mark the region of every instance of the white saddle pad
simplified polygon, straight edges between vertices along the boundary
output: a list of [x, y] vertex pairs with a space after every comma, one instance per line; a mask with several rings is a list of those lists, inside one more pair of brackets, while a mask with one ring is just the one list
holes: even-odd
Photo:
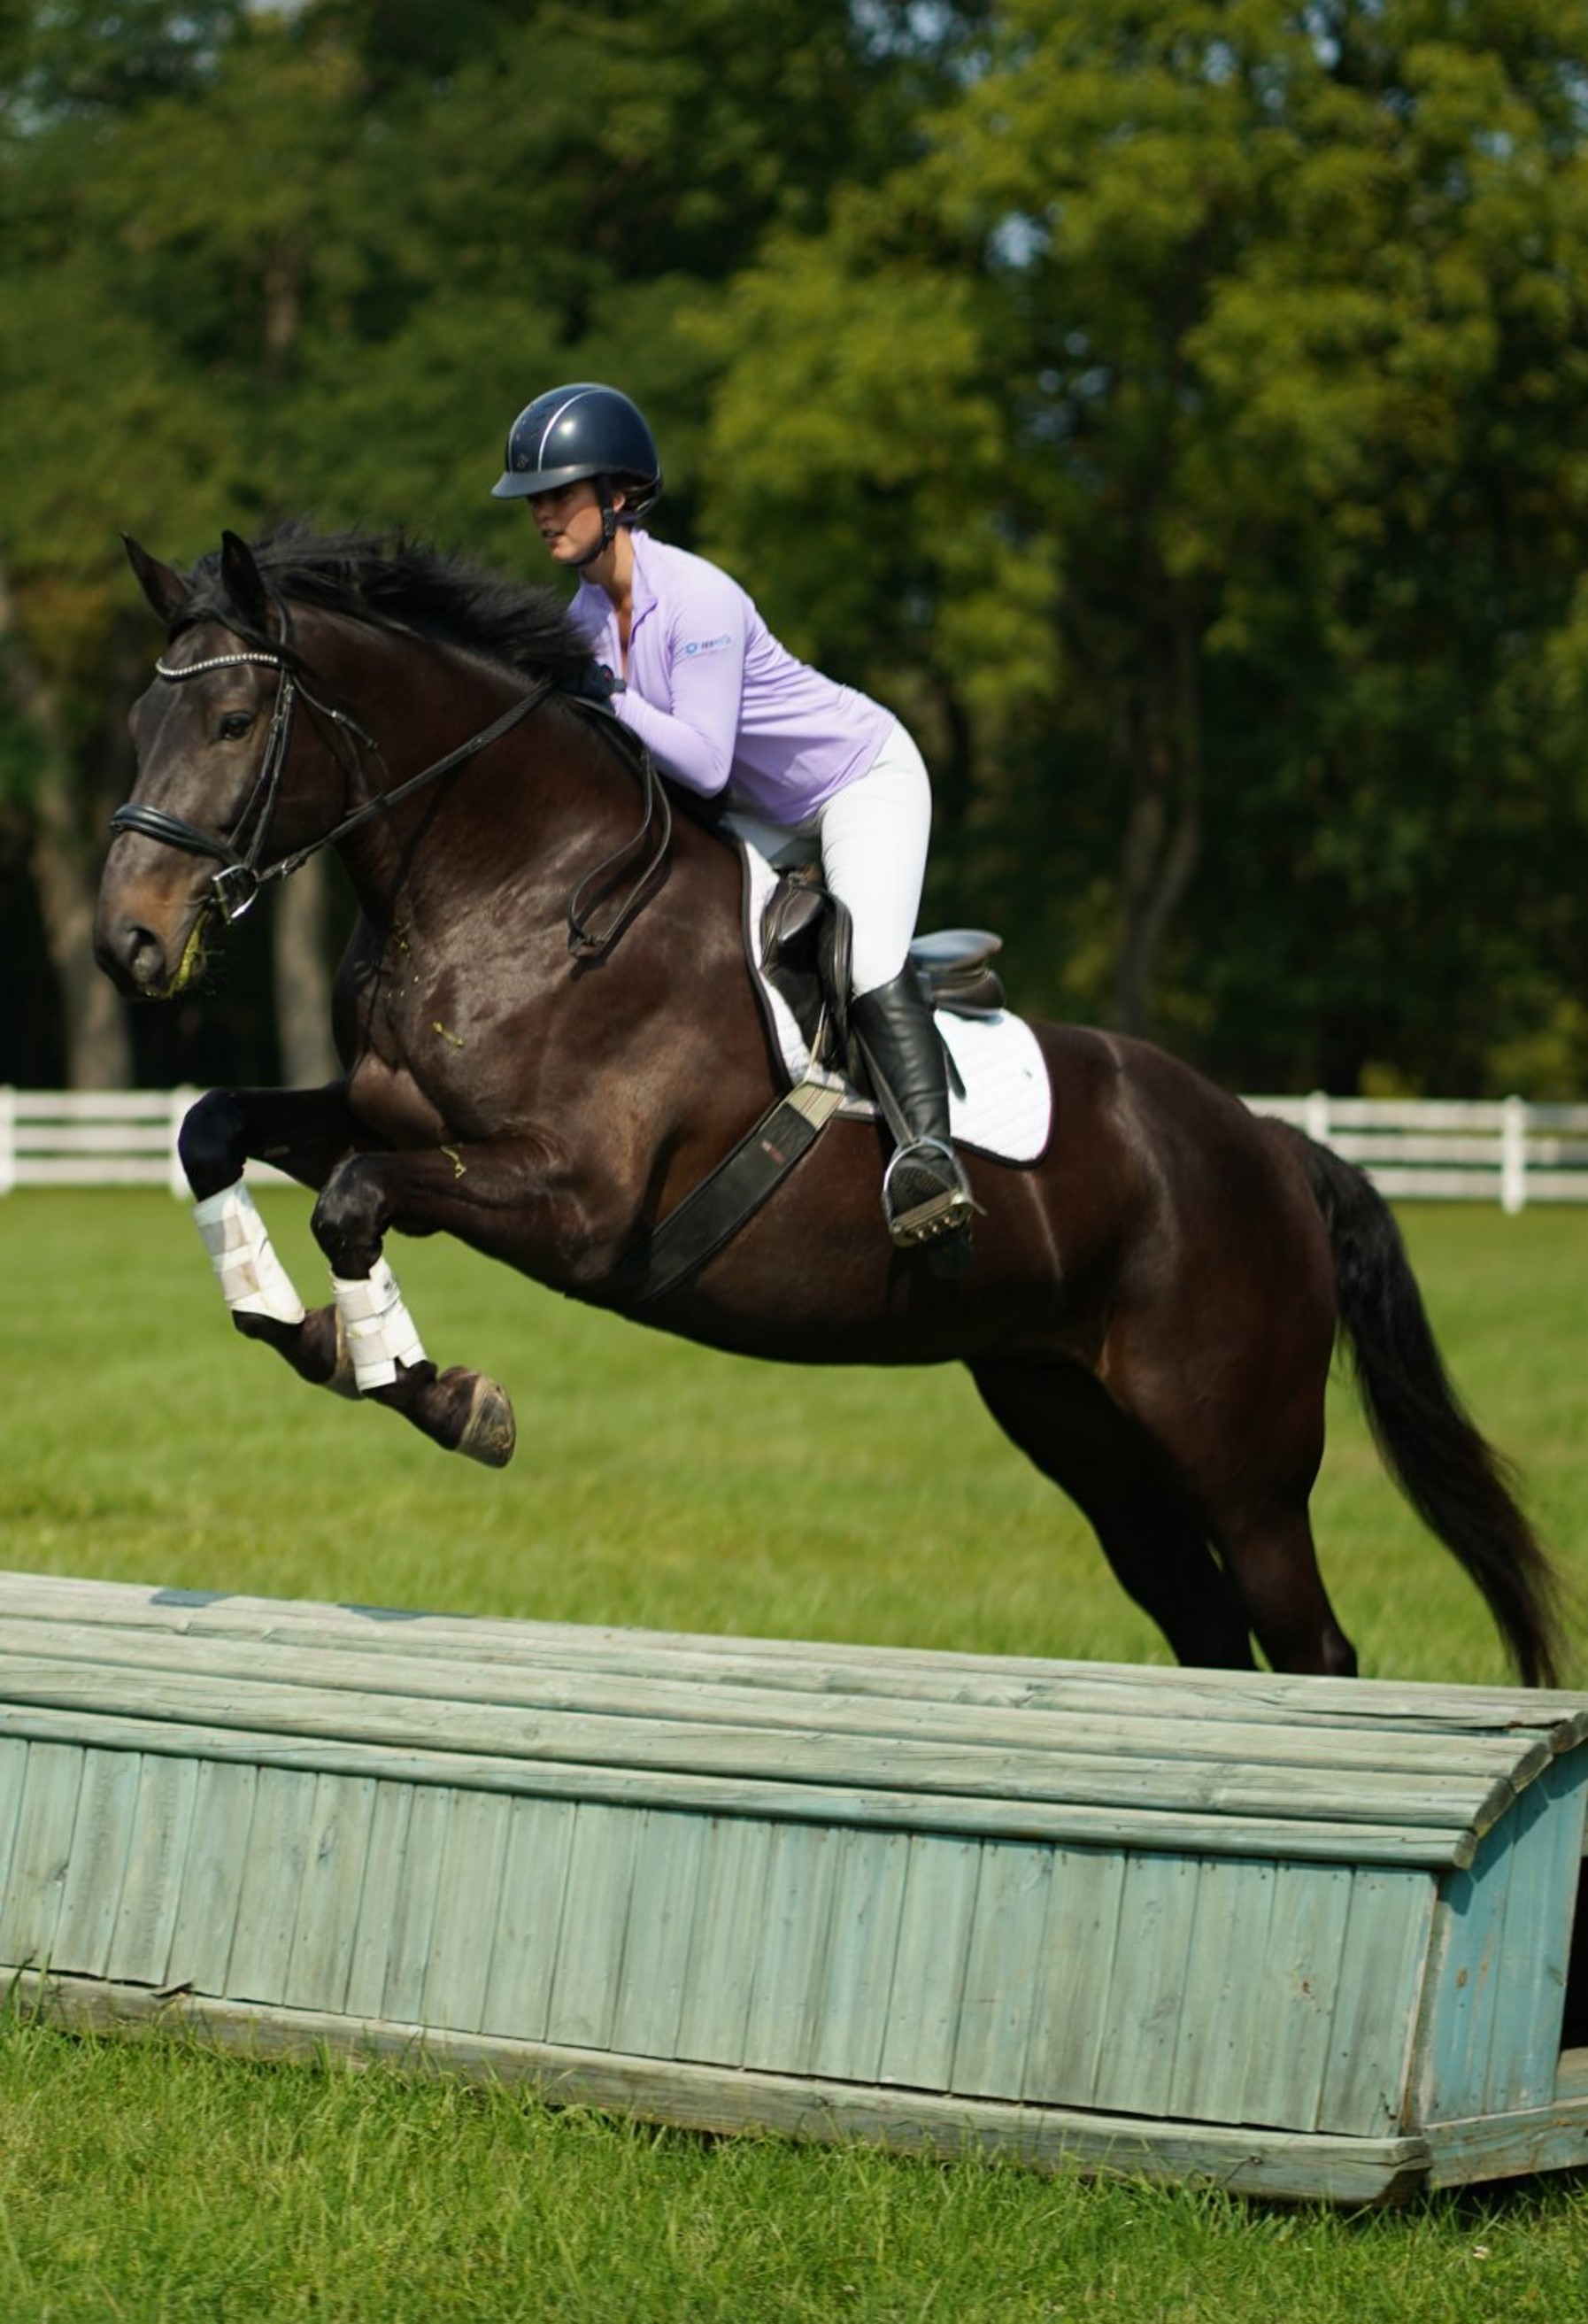
[[[954, 1139], [1008, 1162], [1027, 1163], [1037, 1160], [1047, 1146], [1051, 1120], [1051, 1085], [1044, 1059], [1030, 1026], [1007, 1010], [972, 1019], [939, 1010], [935, 1019], [964, 1085], [963, 1097], [950, 1086], [950, 1123]], [[745, 853], [747, 914], [751, 954], [791, 1080], [803, 1079], [810, 1062], [808, 1048], [788, 1004], [760, 969], [759, 936], [763, 910], [780, 873], [740, 825], [738, 835]], [[874, 1118], [876, 1106], [847, 1084], [848, 1094], [840, 1110], [841, 1113]]]

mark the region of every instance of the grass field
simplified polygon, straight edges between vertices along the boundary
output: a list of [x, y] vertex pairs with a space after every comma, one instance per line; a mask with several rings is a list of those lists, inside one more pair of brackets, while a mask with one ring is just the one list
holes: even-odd
[[[960, 1374], [809, 1373], [734, 1362], [574, 1308], [441, 1243], [399, 1246], [399, 1270], [432, 1354], [491, 1370], [516, 1396], [520, 1452], [500, 1477], [447, 1460], [389, 1416], [306, 1390], [275, 1359], [234, 1341], [185, 1211], [164, 1195], [32, 1194], [0, 1203], [0, 1337], [5, 1357], [0, 1562], [27, 1571], [555, 1618], [1090, 1657], [1167, 1660], [1161, 1643], [1112, 1582], [1082, 1523], [1001, 1440]], [[178, 2047], [104, 2048], [0, 2022], [0, 2319], [466, 2319], [1123, 2318], [1129, 2324], [1588, 2317], [1588, 2183], [1555, 2181], [1364, 2219], [1255, 2209], [1210, 2192], [1044, 2181], [973, 2161], [942, 2168], [867, 2153], [704, 2141], [539, 2107], [520, 2093], [242, 2065]], [[1537, 1517], [1573, 1580], [1588, 1579], [1588, 1215], [1421, 1209], [1402, 1222], [1451, 1367], [1485, 1430], [1515, 1458]], [[1395, 1499], [1343, 1384], [1315, 1508], [1326, 1575], [1369, 1674], [1485, 1681], [1507, 1675], [1488, 1618], [1469, 1585]], [[324, 1280], [298, 1196], [264, 1197], [277, 1242], [307, 1293]]]

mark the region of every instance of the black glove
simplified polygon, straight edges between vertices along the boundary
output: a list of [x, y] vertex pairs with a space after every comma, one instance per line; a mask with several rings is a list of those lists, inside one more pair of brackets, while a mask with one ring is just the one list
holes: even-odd
[[616, 677], [609, 666], [592, 660], [585, 663], [579, 671], [562, 680], [562, 689], [575, 696], [605, 706], [614, 696], [626, 690], [624, 680]]

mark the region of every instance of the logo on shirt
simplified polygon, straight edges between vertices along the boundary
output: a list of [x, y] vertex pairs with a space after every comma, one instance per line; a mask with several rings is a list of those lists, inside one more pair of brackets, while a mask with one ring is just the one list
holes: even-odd
[[730, 646], [732, 640], [730, 634], [724, 633], [713, 638], [686, 642], [683, 649], [684, 654], [688, 657], [716, 651]]

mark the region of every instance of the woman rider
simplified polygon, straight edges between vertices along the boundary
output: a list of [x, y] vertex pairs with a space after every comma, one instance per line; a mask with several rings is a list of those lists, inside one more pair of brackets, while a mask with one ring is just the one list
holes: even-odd
[[828, 887], [849, 908], [853, 922], [852, 1021], [868, 1065], [908, 1132], [885, 1174], [883, 1203], [890, 1236], [901, 1247], [967, 1233], [975, 1205], [950, 1135], [943, 1052], [926, 1000], [906, 958], [923, 885], [931, 815], [930, 780], [915, 743], [886, 709], [797, 660], [771, 635], [750, 597], [725, 573], [706, 560], [656, 540], [638, 524], [661, 492], [661, 466], [648, 425], [629, 398], [602, 384], [574, 383], [540, 394], [513, 421], [496, 497], [526, 499], [552, 559], [581, 576], [571, 611], [598, 659], [624, 680], [610, 706], [675, 781], [793, 834], [818, 839]]

